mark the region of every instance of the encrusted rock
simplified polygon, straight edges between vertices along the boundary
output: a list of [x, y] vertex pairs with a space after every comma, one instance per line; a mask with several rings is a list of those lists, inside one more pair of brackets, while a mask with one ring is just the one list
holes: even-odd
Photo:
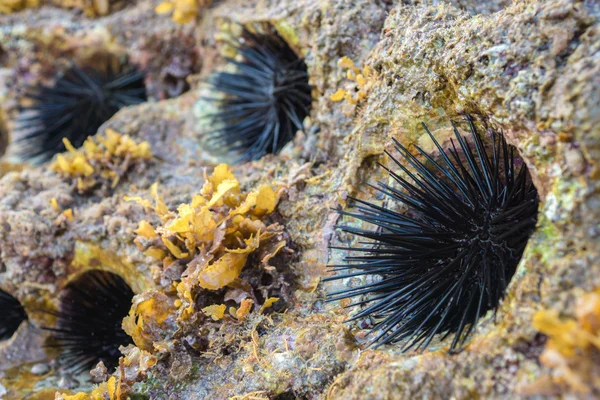
[[[288, 399], [486, 398], [544, 396], [599, 396], [598, 289], [600, 285], [600, 100], [600, 9], [595, 2], [570, 0], [482, 1], [297, 0], [168, 2], [156, 13], [157, 2], [95, 3], [87, 17], [60, 1], [41, 8], [23, 1], [7, 7], [0, 2], [0, 29], [0, 122], [10, 134], [19, 111], [19, 98], [26, 85], [50, 80], [67, 62], [86, 58], [97, 47], [126, 56], [145, 70], [150, 102], [121, 110], [101, 127], [95, 140], [117, 131], [134, 153], [143, 142], [142, 156], [132, 163], [131, 152], [96, 157], [91, 187], [84, 185], [85, 169], [72, 168], [76, 155], [61, 155], [64, 169], [20, 164], [9, 143], [0, 178], [0, 287], [18, 299], [29, 315], [11, 339], [0, 343], [0, 390], [9, 399], [26, 398], [32, 393], [56, 395], [56, 399], [139, 398]], [[449, 355], [447, 341], [439, 341], [422, 353], [401, 353], [397, 344], [367, 350], [363, 344], [372, 321], [344, 322], [353, 312], [339, 303], [323, 303], [326, 293], [351, 282], [322, 285], [319, 280], [329, 274], [326, 264], [339, 264], [345, 254], [329, 246], [352, 246], [352, 237], [336, 232], [335, 225], [344, 219], [334, 209], [349, 207], [348, 197], [381, 201], [367, 184], [385, 178], [377, 163], [386, 164], [392, 139], [434, 150], [420, 123], [424, 122], [448, 146], [453, 119], [461, 126], [466, 113], [502, 132], [527, 165], [540, 197], [538, 223], [499, 309], [483, 317], [463, 351]], [[205, 145], [206, 121], [215, 111], [205, 79], [226, 64], [216, 36], [234, 33], [229, 18], [239, 23], [270, 22], [307, 64], [314, 100], [304, 128], [281, 152], [250, 163], [225, 167]], [[122, 275], [137, 295], [123, 327], [136, 343], [125, 348], [118, 369], [111, 374], [99, 367], [93, 370], [94, 388], [87, 371], [74, 378], [51, 362], [60, 350], [44, 346], [53, 318], [40, 310], [56, 310], [62, 288], [83, 272], [96, 267]]]

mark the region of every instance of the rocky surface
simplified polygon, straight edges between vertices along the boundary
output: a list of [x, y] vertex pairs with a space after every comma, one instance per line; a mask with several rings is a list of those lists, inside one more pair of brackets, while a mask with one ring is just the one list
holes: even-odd
[[[18, 111], [18, 99], [25, 85], [48, 80], [70, 59], [86, 60], [96, 47], [126, 55], [147, 70], [147, 86], [153, 102], [122, 110], [103, 126], [149, 143], [156, 158], [144, 168], [131, 170], [111, 192], [81, 195], [74, 186], [45, 166], [24, 166], [22, 171], [7, 173], [0, 181], [0, 287], [16, 296], [29, 312], [29, 319], [10, 340], [0, 343], [0, 391], [8, 399], [53, 399], [56, 393], [90, 392], [93, 388], [85, 377], [64, 376], [54, 368], [55, 353], [40, 346], [47, 333], [38, 328], [48, 322], [39, 308], [56, 306], [59, 289], [84, 269], [96, 264], [124, 275], [142, 300], [172, 296], [155, 273], [156, 262], [133, 243], [141, 220], [157, 224], [159, 217], [123, 196], [150, 197], [150, 186], [156, 181], [166, 206], [172, 210], [200, 191], [218, 160], [202, 141], [211, 104], [207, 104], [205, 78], [224, 63], [215, 34], [226, 31], [228, 18], [244, 24], [269, 21], [305, 60], [313, 89], [313, 106], [305, 130], [280, 154], [232, 168], [244, 192], [265, 184], [278, 189], [278, 206], [264, 221], [284, 228], [287, 252], [271, 261], [281, 280], [277, 289], [286, 305], [263, 314], [255, 310], [246, 318], [211, 321], [200, 317], [157, 324], [154, 339], [160, 346], [127, 350], [126, 366], [115, 375], [122, 392], [136, 399], [260, 399], [525, 398], [530, 396], [599, 397], [599, 350], [580, 338], [598, 334], [595, 323], [600, 315], [586, 295], [600, 287], [600, 191], [600, 6], [593, 0], [506, 1], [270, 0], [201, 2], [194, 21], [182, 25], [154, 12], [156, 2], [140, 0], [104, 17], [87, 18], [76, 10], [45, 6], [0, 16], [0, 113], [9, 132]], [[450, 120], [462, 121], [468, 113], [503, 131], [528, 166], [541, 200], [538, 224], [498, 313], [482, 319], [465, 350], [448, 356], [446, 342], [437, 343], [421, 354], [401, 353], [395, 344], [367, 350], [361, 323], [343, 324], [350, 310], [323, 301], [333, 284], [319, 284], [328, 263], [338, 262], [344, 254], [328, 247], [347, 239], [336, 234], [337, 207], [345, 207], [348, 194], [362, 198], [374, 195], [364, 183], [383, 178], [375, 162], [387, 162], [383, 154], [393, 139], [431, 147], [420, 124], [424, 121], [442, 142], [450, 136]], [[337, 62], [345, 55], [359, 67], [369, 66], [374, 71], [359, 103], [331, 101], [337, 89], [360, 90]], [[585, 335], [577, 334], [577, 328], [548, 330], [532, 322], [539, 310], [557, 310], [564, 321], [579, 320]], [[561, 332], [574, 340], [572, 355], [559, 351]], [[10, 144], [5, 158], [17, 168]], [[53, 366], [39, 375], [40, 362]], [[73, 213], [72, 220], [63, 214], [69, 208]], [[577, 311], [591, 309], [583, 318]], [[105, 398], [120, 396], [106, 391]]]

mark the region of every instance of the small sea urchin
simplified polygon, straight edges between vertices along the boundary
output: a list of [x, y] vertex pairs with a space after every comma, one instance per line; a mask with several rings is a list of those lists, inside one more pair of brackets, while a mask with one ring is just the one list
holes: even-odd
[[512, 147], [508, 146], [502, 134], [491, 131], [491, 148], [486, 148], [472, 121], [468, 118], [472, 142], [461, 135], [453, 123], [457, 147], [453, 139], [450, 147], [445, 151], [423, 123], [425, 129], [439, 152], [439, 157], [427, 153], [417, 146], [415, 148], [422, 161], [396, 140], [395, 147], [400, 156], [400, 161], [387, 151], [392, 166], [384, 168], [392, 183], [379, 182], [377, 186], [371, 186], [388, 201], [382, 205], [354, 198], [358, 212], [339, 211], [343, 215], [372, 224], [376, 229], [371, 230], [342, 225], [340, 230], [363, 239], [358, 247], [334, 247], [360, 254], [345, 256], [345, 264], [332, 266], [332, 270], [343, 273], [325, 279], [332, 280], [371, 275], [377, 276], [361, 286], [345, 289], [330, 294], [329, 301], [364, 296], [349, 306], [364, 306], [352, 320], [369, 316], [374, 320], [372, 344], [379, 345], [404, 340], [404, 349], [425, 349], [437, 333], [444, 333], [443, 338], [454, 333], [450, 351], [464, 344], [479, 318], [489, 310], [496, 309], [515, 270], [537, 221], [538, 196], [525, 165], [517, 166]]
[[4, 340], [10, 338], [18, 328], [23, 321], [27, 319], [27, 315], [24, 309], [17, 299], [0, 289], [0, 340]]
[[298, 130], [303, 130], [303, 120], [309, 114], [311, 103], [311, 88], [308, 81], [307, 65], [276, 32], [273, 27], [269, 25], [266, 33], [253, 33], [247, 30], [233, 44], [242, 60], [229, 58], [226, 60], [236, 68], [235, 72], [217, 72], [209, 80], [214, 89], [224, 95], [218, 112], [210, 117], [221, 126], [209, 133], [210, 141], [213, 146], [230, 150], [240, 153], [239, 161], [257, 160], [269, 153], [277, 154], [286, 144], [292, 140]]
[[80, 147], [86, 138], [95, 134], [99, 127], [123, 107], [138, 104], [147, 100], [143, 73], [111, 57], [103, 57], [99, 56], [95, 65], [91, 67], [82, 68], [74, 64], [51, 86], [40, 86], [27, 88], [26, 97], [31, 104], [27, 105], [17, 119], [16, 128], [20, 155], [24, 158], [35, 161], [45, 161], [66, 150], [62, 138], [68, 139], [75, 147]]
[[55, 315], [57, 319], [56, 326], [44, 328], [52, 332], [49, 347], [55, 347], [61, 350], [60, 360], [65, 369], [78, 372], [91, 368], [101, 360], [110, 371], [117, 366], [120, 355], [119, 347], [131, 344], [133, 340], [122, 330], [122, 320], [129, 312], [134, 294], [129, 286], [119, 275], [105, 271], [93, 270], [83, 274], [77, 279], [66, 286], [61, 295], [59, 311]]

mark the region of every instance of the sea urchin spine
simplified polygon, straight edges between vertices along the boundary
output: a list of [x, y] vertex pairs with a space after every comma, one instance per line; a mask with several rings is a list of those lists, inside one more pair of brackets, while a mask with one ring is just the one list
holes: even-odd
[[311, 103], [311, 88], [309, 84], [306, 64], [277, 33], [269, 24], [264, 34], [255, 33], [245, 30], [240, 38], [232, 43], [241, 57], [240, 61], [230, 58], [226, 60], [238, 70], [234, 72], [217, 72], [209, 79], [215, 91], [224, 94], [219, 111], [210, 117], [222, 127], [209, 133], [211, 144], [215, 147], [222, 148], [240, 153], [239, 161], [257, 160], [269, 153], [278, 154], [286, 144], [292, 140], [298, 130], [303, 130], [303, 120], [309, 114]]
[[0, 289], [0, 340], [4, 340], [10, 338], [18, 328], [23, 321], [27, 319], [27, 315], [24, 309], [17, 299]]
[[19, 152], [22, 157], [35, 161], [46, 161], [56, 154], [66, 150], [62, 138], [68, 139], [76, 148], [81, 146], [86, 138], [95, 134], [99, 127], [123, 107], [138, 104], [146, 101], [146, 91], [144, 83], [144, 74], [134, 68], [117, 61], [112, 56], [98, 57], [98, 62], [92, 67], [83, 69], [74, 64], [51, 86], [30, 87], [25, 95], [32, 104], [25, 106], [16, 123]]
[[134, 294], [129, 286], [119, 275], [105, 271], [93, 270], [83, 274], [77, 279], [66, 286], [61, 295], [59, 312], [55, 314], [57, 318], [56, 327], [45, 327], [52, 332], [49, 347], [55, 347], [61, 350], [60, 360], [68, 371], [82, 371], [91, 368], [101, 360], [110, 371], [117, 366], [120, 355], [119, 347], [131, 344], [133, 340], [122, 330], [122, 320], [129, 312]]
[[496, 309], [513, 275], [537, 220], [538, 196], [525, 165], [517, 166], [512, 147], [508, 146], [502, 134], [491, 131], [491, 149], [486, 148], [472, 121], [468, 118], [472, 142], [461, 135], [453, 123], [458, 149], [453, 139], [449, 148], [445, 151], [423, 123], [425, 129], [439, 152], [439, 157], [427, 153], [417, 146], [415, 148], [422, 161], [399, 142], [394, 140], [400, 161], [387, 151], [391, 167], [380, 166], [386, 170], [392, 183], [380, 182], [372, 187], [387, 199], [387, 204], [381, 205], [354, 198], [358, 212], [339, 211], [343, 215], [372, 224], [376, 229], [371, 230], [342, 225], [341, 230], [362, 239], [358, 247], [334, 247], [359, 254], [345, 256], [343, 264], [331, 266], [333, 270], [341, 273], [325, 280], [333, 280], [370, 275], [377, 275], [369, 283], [331, 293], [329, 301], [355, 297], [354, 306], [364, 306], [351, 320], [370, 316], [374, 322], [371, 344], [379, 345], [404, 340], [404, 351], [413, 348], [423, 351], [437, 334], [454, 335], [450, 351], [462, 346], [480, 318], [489, 310]]

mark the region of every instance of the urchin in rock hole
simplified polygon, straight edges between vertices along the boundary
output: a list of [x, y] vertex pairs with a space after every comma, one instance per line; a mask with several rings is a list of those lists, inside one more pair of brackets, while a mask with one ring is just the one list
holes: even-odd
[[0, 340], [5, 340], [10, 338], [18, 328], [22, 322], [27, 319], [27, 315], [24, 309], [17, 299], [6, 292], [0, 289]]
[[146, 101], [146, 91], [143, 73], [134, 67], [112, 57], [108, 56], [94, 59], [94, 63], [85, 67], [81, 67], [74, 63], [49, 86], [33, 86], [26, 89], [26, 103], [16, 121], [16, 139], [19, 155], [23, 158], [34, 162], [47, 161], [55, 155], [66, 150], [62, 138], [68, 139], [77, 148], [81, 146], [87, 137], [95, 135], [99, 127], [123, 107], [138, 104]]
[[362, 307], [351, 320], [369, 317], [374, 321], [371, 344], [379, 345], [404, 340], [404, 349], [424, 350], [439, 332], [443, 338], [454, 334], [449, 351], [462, 347], [480, 318], [488, 311], [496, 308], [503, 297], [537, 221], [538, 195], [524, 163], [519, 161], [501, 133], [490, 131], [490, 144], [487, 148], [469, 117], [470, 138], [463, 136], [453, 123], [455, 137], [445, 150], [424, 125], [439, 154], [429, 154], [416, 145], [413, 153], [399, 142], [394, 140], [397, 157], [386, 151], [390, 161], [387, 167], [380, 165], [388, 173], [389, 181], [370, 186], [383, 195], [387, 203], [380, 205], [375, 202], [353, 198], [355, 210], [338, 212], [356, 222], [361, 221], [371, 224], [372, 229], [342, 225], [339, 229], [359, 239], [355, 247], [332, 247], [348, 252], [342, 264], [330, 266], [336, 274], [325, 281], [372, 275], [381, 277], [357, 287], [348, 288], [329, 294], [329, 301], [351, 298], [355, 300], [350, 306]]
[[118, 366], [118, 361], [121, 354], [118, 347], [134, 343], [131, 338], [122, 329], [123, 318], [128, 315], [134, 293], [124, 279], [114, 273], [98, 270], [93, 270], [85, 273], [65, 287], [61, 294], [58, 312], [54, 313], [56, 317], [56, 327], [44, 327], [51, 332], [51, 336], [48, 347], [54, 347], [60, 350], [59, 360], [62, 367], [70, 371], [79, 372], [93, 368], [101, 360], [110, 371]]
[[216, 73], [209, 79], [215, 93], [224, 96], [218, 102], [219, 111], [209, 117], [218, 128], [208, 133], [210, 147], [236, 152], [240, 161], [257, 160], [269, 153], [278, 154], [287, 143], [293, 140], [298, 130], [303, 130], [303, 120], [309, 114], [311, 105], [311, 89], [306, 63], [289, 46], [271, 25], [267, 25], [262, 33], [254, 33], [245, 28], [241, 37], [231, 42], [240, 58], [227, 58], [228, 63], [234, 67], [235, 72], [221, 71]]

